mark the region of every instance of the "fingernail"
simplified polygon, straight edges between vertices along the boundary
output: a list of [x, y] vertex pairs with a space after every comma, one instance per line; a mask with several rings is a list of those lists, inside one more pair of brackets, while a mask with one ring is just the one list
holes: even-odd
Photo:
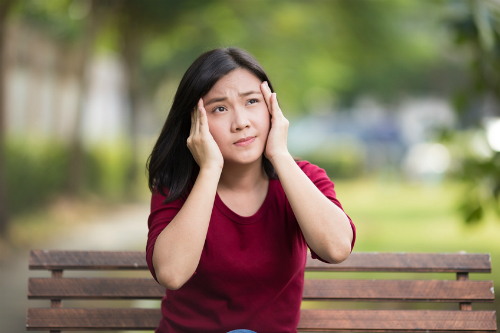
[[265, 81], [266, 86], [269, 87], [269, 85], [267, 81]]

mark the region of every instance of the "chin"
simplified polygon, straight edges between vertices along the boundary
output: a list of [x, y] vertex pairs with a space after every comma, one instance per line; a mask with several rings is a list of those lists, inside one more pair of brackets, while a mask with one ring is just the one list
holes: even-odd
[[262, 161], [263, 155], [263, 153], [259, 154], [251, 154], [244, 156], [239, 156], [235, 158], [224, 159], [225, 163], [246, 165], [254, 163], [260, 161]]

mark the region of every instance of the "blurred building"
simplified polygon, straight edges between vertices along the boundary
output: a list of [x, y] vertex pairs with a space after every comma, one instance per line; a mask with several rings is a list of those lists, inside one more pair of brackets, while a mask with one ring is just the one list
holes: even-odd
[[[78, 67], [78, 50], [57, 42], [35, 29], [24, 25], [11, 24], [8, 28], [6, 54], [7, 69], [6, 76], [6, 129], [10, 137], [32, 138], [38, 140], [42, 138], [69, 141], [77, 132], [84, 144], [100, 144], [115, 141], [121, 137], [126, 137], [130, 127], [130, 113], [127, 92], [128, 82], [123, 64], [118, 55], [104, 54], [93, 57], [82, 77]], [[88, 80], [88, 89], [82, 90], [83, 80]]]
[[415, 179], [436, 179], [447, 170], [450, 158], [446, 147], [435, 143], [440, 129], [456, 127], [456, 120], [452, 108], [445, 99], [433, 98], [411, 98], [404, 100], [395, 107], [388, 108], [368, 97], [363, 97], [349, 110], [338, 110], [327, 114], [304, 117], [293, 122], [290, 126], [288, 140], [290, 151], [295, 155], [305, 157], [325, 147], [324, 154], [342, 154], [346, 152], [357, 154], [363, 162], [365, 170], [369, 172], [380, 170], [387, 170], [400, 171], [410, 178]]

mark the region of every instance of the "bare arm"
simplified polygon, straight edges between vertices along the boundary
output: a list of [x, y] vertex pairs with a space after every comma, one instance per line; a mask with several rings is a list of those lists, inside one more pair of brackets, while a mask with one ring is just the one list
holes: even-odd
[[315, 253], [323, 259], [331, 263], [339, 263], [345, 260], [350, 254], [353, 232], [348, 219], [343, 211], [323, 194], [301, 169], [289, 154], [285, 154], [274, 157], [272, 163], [278, 174], [281, 183], [305, 238], [308, 244]]
[[155, 242], [152, 259], [157, 279], [159, 283], [168, 289], [175, 290], [180, 288], [193, 274], [198, 266], [206, 237], [213, 207], [218, 183], [220, 178], [224, 161], [220, 150], [209, 131], [207, 119], [202, 99], [199, 100], [198, 107], [192, 112], [190, 136], [187, 140], [187, 145], [200, 168], [200, 172], [190, 193], [183, 206], [174, 218], [160, 234]]
[[154, 247], [153, 256], [153, 264], [159, 283], [168, 289], [175, 290], [180, 288], [193, 274], [198, 266], [205, 240], [214, 203], [217, 186], [221, 172], [215, 169], [213, 170], [202, 170], [199, 175], [185, 203], [175, 217], [160, 234], [157, 239]]
[[271, 117], [271, 127], [266, 146], [265, 155], [270, 160], [277, 172], [281, 183], [295, 215], [305, 239], [312, 250], [323, 259], [331, 263], [340, 263], [349, 256], [353, 237], [353, 232], [348, 219], [344, 212], [324, 195], [300, 168], [289, 153], [287, 147], [287, 134], [289, 123], [279, 107], [275, 93], [272, 93], [265, 81], [261, 86]]

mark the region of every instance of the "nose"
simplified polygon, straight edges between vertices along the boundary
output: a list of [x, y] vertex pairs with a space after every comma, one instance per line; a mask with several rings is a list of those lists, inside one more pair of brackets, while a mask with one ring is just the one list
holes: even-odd
[[250, 128], [250, 123], [247, 112], [244, 108], [238, 107], [234, 109], [232, 122], [231, 127], [231, 131], [234, 132], [240, 131], [246, 128]]

